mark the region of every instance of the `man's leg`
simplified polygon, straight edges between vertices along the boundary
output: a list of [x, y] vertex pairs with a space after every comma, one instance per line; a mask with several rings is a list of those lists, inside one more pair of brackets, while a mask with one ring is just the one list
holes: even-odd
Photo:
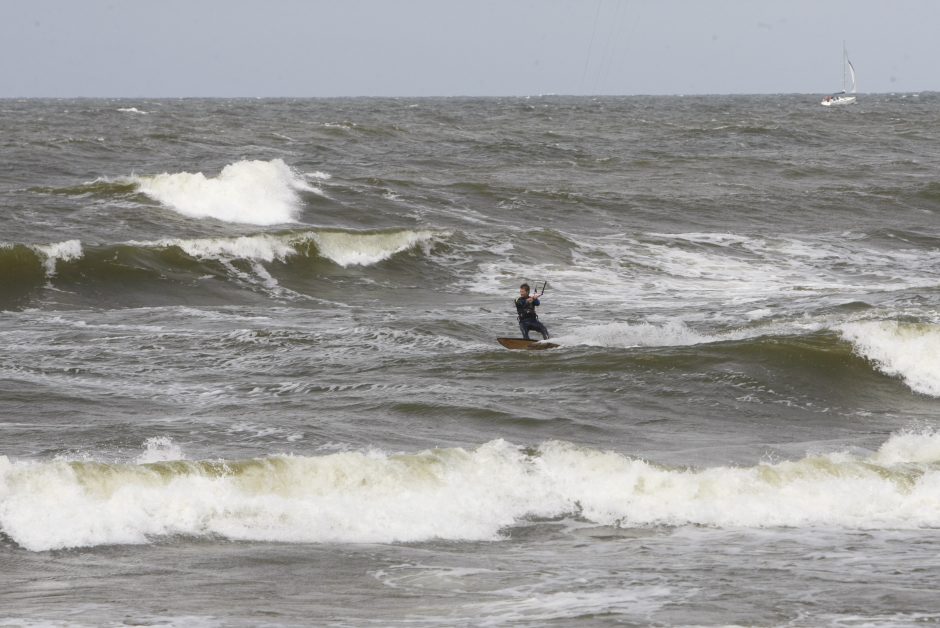
[[522, 333], [522, 337], [527, 340], [530, 340], [529, 335], [529, 329], [527, 321], [520, 321], [519, 326]]
[[547, 329], [544, 324], [539, 321], [534, 321], [532, 328], [537, 331], [543, 336], [543, 340], [549, 339], [549, 333]]

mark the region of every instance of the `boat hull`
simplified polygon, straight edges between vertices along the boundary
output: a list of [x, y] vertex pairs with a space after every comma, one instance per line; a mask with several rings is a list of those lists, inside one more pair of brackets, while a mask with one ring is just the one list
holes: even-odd
[[855, 96], [846, 96], [844, 97], [840, 97], [828, 99], [824, 99], [820, 104], [827, 107], [834, 106], [840, 106], [844, 105], [853, 104], [857, 101]]

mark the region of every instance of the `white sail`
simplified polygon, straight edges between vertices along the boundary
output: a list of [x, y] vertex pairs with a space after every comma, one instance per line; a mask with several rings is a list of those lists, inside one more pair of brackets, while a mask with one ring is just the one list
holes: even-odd
[[850, 60], [846, 57], [846, 64], [847, 64], [851, 80], [851, 88], [850, 93], [855, 94], [857, 90], [856, 80], [856, 76], [854, 68]]

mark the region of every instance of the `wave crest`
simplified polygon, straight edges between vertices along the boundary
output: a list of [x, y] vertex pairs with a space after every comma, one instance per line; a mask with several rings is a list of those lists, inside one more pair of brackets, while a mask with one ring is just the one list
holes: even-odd
[[[396, 230], [377, 232], [364, 232], [321, 230], [273, 234], [261, 234], [250, 236], [188, 239], [169, 239], [152, 242], [136, 242], [131, 244], [146, 248], [178, 247], [191, 257], [203, 259], [247, 260], [268, 262], [275, 261], [284, 261], [295, 255], [317, 255], [344, 267], [352, 265], [371, 266], [417, 246], [424, 247], [426, 253], [435, 238], [448, 236], [447, 232]], [[314, 244], [315, 250], [310, 250], [309, 243]]]
[[141, 544], [166, 535], [219, 536], [232, 539], [289, 542], [407, 542], [437, 539], [462, 540], [498, 540], [506, 528], [534, 519], [576, 515], [597, 524], [630, 527], [665, 525], [705, 525], [721, 527], [830, 526], [863, 529], [933, 527], [940, 525], [940, 509], [935, 498], [940, 482], [940, 436], [933, 433], [895, 435], [871, 456], [840, 452], [748, 467], [668, 468], [613, 452], [589, 449], [562, 442], [547, 442], [534, 452], [497, 439], [472, 450], [453, 448], [394, 455], [377, 452], [349, 452], [318, 456], [283, 456], [235, 461], [166, 460], [163, 453], [178, 451], [165, 443], [147, 443], [148, 451], [159, 447], [161, 455], [147, 464], [113, 464], [98, 462], [14, 462], [0, 456], [0, 529], [22, 547], [35, 551], [106, 544]]
[[426, 254], [432, 241], [438, 234], [432, 231], [415, 231], [405, 230], [373, 233], [360, 233], [333, 231], [310, 232], [309, 237], [316, 245], [321, 255], [344, 267], [353, 265], [370, 266], [390, 258], [394, 255], [417, 246], [424, 246]]

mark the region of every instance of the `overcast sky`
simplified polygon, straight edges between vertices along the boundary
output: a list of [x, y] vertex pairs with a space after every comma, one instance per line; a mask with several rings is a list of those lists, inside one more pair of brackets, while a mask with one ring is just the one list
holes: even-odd
[[857, 70], [859, 92], [940, 91], [940, 0], [93, 0], [0, 0], [0, 97], [367, 96], [407, 96], [601, 94], [826, 93], [842, 89], [842, 40]]

